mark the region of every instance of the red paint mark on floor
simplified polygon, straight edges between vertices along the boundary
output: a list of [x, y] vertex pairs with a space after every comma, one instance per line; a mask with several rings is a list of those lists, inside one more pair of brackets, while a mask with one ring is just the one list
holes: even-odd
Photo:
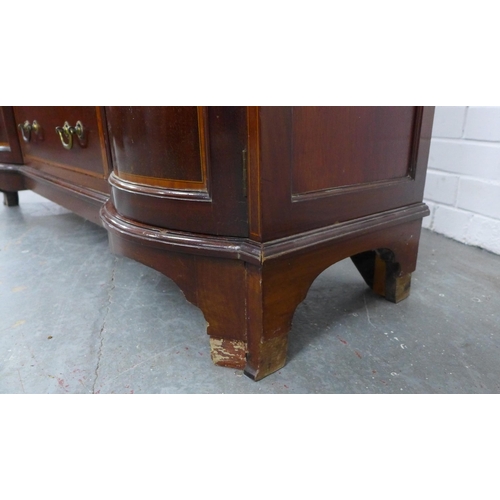
[[58, 384], [61, 388], [67, 392], [66, 388], [70, 386], [69, 385], [64, 383], [66, 382], [63, 380], [65, 379], [57, 378], [58, 382]]
[[348, 343], [348, 342], [340, 338], [338, 339], [345, 345], [349, 344]]
[[359, 358], [360, 358], [361, 360], [362, 356], [357, 350], [354, 351], [355, 353], [358, 357]]

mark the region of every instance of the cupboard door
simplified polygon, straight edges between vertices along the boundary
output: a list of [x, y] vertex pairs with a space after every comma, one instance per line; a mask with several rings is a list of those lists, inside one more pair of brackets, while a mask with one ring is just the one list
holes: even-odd
[[234, 236], [244, 236], [248, 235], [245, 184], [244, 157], [246, 150], [246, 122], [245, 107], [212, 107], [178, 106], [174, 107], [106, 107], [106, 112], [114, 170], [110, 180], [113, 187], [113, 201], [118, 212], [126, 217], [151, 225], [171, 229], [201, 233]]
[[104, 122], [101, 107], [83, 106], [67, 106], [41, 107], [20, 106], [14, 108], [20, 143], [22, 148], [25, 164], [77, 184], [83, 184], [105, 192], [109, 191], [106, 179], [109, 174], [110, 169], [107, 152]]
[[260, 211], [251, 210], [252, 233], [255, 238], [267, 240], [342, 222], [420, 202], [422, 201], [432, 124], [433, 108], [413, 107], [347, 107], [263, 107], [250, 109], [250, 142], [255, 148], [251, 150], [252, 168], [257, 162], [256, 150], [260, 151], [259, 165], [262, 191]]
[[8, 107], [0, 107], [0, 163], [22, 164], [23, 161], [21, 151], [17, 137], [15, 120], [12, 107]]

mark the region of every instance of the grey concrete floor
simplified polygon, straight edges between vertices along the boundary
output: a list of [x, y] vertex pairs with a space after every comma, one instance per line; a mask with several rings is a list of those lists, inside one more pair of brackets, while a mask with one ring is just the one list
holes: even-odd
[[21, 192], [19, 207], [0, 207], [0, 393], [322, 393], [500, 393], [500, 257], [476, 248], [469, 247], [423, 230], [417, 271], [413, 274], [411, 298], [395, 306], [369, 291], [349, 259], [336, 264], [319, 276], [295, 314], [290, 336], [288, 362], [283, 369], [259, 382], [253, 382], [238, 371], [212, 365], [202, 312], [189, 303], [173, 282], [157, 272], [131, 260], [109, 254], [106, 231], [31, 192]]

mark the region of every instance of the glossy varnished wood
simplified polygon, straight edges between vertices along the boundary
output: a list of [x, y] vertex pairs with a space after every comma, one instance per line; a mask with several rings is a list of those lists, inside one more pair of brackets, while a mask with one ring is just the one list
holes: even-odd
[[0, 106], [0, 148], [9, 148], [9, 139], [8, 134], [6, 128], [3, 109]]
[[[402, 161], [399, 174], [409, 169], [411, 175], [393, 177], [395, 170], [384, 170], [384, 166], [376, 166], [384, 174], [372, 183], [369, 171], [375, 168], [369, 152], [374, 150], [374, 145], [366, 144], [367, 152], [358, 153], [358, 169], [364, 168], [366, 172], [362, 178], [354, 171], [354, 181], [345, 180], [339, 182], [347, 185], [303, 193], [294, 193], [292, 172], [293, 160], [293, 113], [290, 107], [263, 107], [250, 110], [252, 116], [249, 131], [250, 158], [253, 165], [258, 166], [259, 176], [253, 179], [249, 193], [252, 218], [251, 235], [262, 242], [321, 227], [422, 201], [432, 126], [433, 108], [424, 108], [413, 113], [402, 113], [397, 122], [398, 113], [393, 113], [391, 129], [401, 128], [407, 131], [402, 135], [408, 139], [408, 132], [411, 128], [411, 141], [401, 140], [396, 142], [396, 150], [401, 151], [406, 148], [408, 152], [396, 154]], [[319, 174], [325, 168], [337, 168], [326, 158], [323, 163], [324, 167], [314, 167]], [[314, 182], [308, 179], [309, 174], [304, 174], [303, 187], [314, 187]], [[322, 151], [353, 148], [339, 144], [330, 146]], [[335, 181], [331, 177], [328, 181], [319, 180], [319, 186], [323, 187]], [[363, 158], [369, 160], [362, 168]], [[350, 140], [348, 130], [344, 139]], [[335, 117], [335, 110], [331, 108], [330, 112]], [[316, 128], [320, 127], [320, 122], [316, 121]], [[350, 167], [345, 164], [346, 173]], [[360, 142], [359, 148], [366, 147]], [[400, 143], [407, 144], [403, 148]]]
[[5, 106], [0, 108], [0, 163], [11, 164], [23, 164], [23, 159], [21, 149], [18, 139], [15, 119], [13, 109], [12, 107]]
[[[256, 381], [281, 368], [286, 362], [288, 338], [294, 313], [316, 277], [329, 266], [349, 256], [372, 291], [395, 303], [407, 298], [417, 257], [422, 217], [429, 213], [422, 200], [433, 115], [433, 108], [350, 108], [234, 107], [120, 108], [93, 108], [96, 122], [91, 137], [97, 137], [100, 151], [74, 162], [40, 136], [24, 147], [25, 163], [0, 164], [0, 190], [5, 191], [7, 203], [14, 204], [19, 189], [29, 188], [107, 228], [111, 250], [145, 264], [174, 279], [189, 300], [201, 309], [206, 319], [213, 363], [243, 370]], [[61, 109], [19, 108], [19, 119], [37, 120], [49, 130], [50, 117], [61, 122]], [[110, 152], [117, 170], [111, 173]], [[34, 115], [25, 118], [21, 109]], [[11, 119], [11, 132], [15, 130], [15, 122]], [[108, 175], [112, 190], [109, 197]]]
[[412, 169], [410, 163], [412, 157], [413, 137], [417, 108], [413, 107], [363, 107], [294, 107], [290, 108], [291, 134], [291, 154], [292, 194], [297, 195], [311, 193], [349, 186], [385, 181], [410, 176]]
[[[411, 272], [415, 269], [422, 216], [428, 214], [428, 209], [422, 204], [364, 218], [306, 233], [297, 238], [291, 237], [267, 243], [258, 243], [249, 239], [218, 237], [197, 237], [188, 233], [164, 231], [160, 228], [151, 228], [127, 219], [117, 213], [109, 201], [103, 208], [101, 215], [110, 236], [111, 247], [114, 252], [134, 259], [158, 270], [171, 278], [180, 286], [188, 300], [201, 308], [207, 321], [213, 360], [216, 364], [236, 368], [245, 366], [245, 373], [254, 380], [259, 380], [279, 369], [285, 364], [289, 332], [291, 328], [293, 315], [315, 278], [329, 266], [349, 256], [357, 256], [355, 262], [363, 261], [362, 274], [375, 292], [394, 302], [400, 301], [408, 296]], [[371, 256], [383, 255], [383, 274], [374, 272]]]
[[19, 200], [18, 191], [26, 189], [25, 179], [19, 172], [18, 167], [23, 161], [21, 149], [18, 141], [13, 107], [0, 107], [0, 190], [3, 194], [3, 204], [10, 207], [19, 205]]
[[[247, 147], [247, 137], [245, 107], [210, 107], [206, 112], [204, 137], [208, 138], [205, 147], [206, 161], [202, 159], [202, 164], [207, 163], [206, 190], [191, 189], [193, 185], [176, 179], [176, 183], [162, 186], [154, 180], [148, 184], [121, 179], [119, 172], [111, 178], [114, 204], [120, 214], [147, 224], [168, 229], [176, 229], [204, 234], [242, 236], [248, 235], [247, 203], [245, 184], [244, 152]], [[152, 152], [140, 153], [142, 147], [121, 136], [128, 129], [115, 125], [113, 121], [109, 129], [111, 144], [127, 142], [128, 152], [137, 148], [134, 158], [145, 154], [153, 158], [155, 164], [159, 161], [160, 169], [164, 149], [162, 145], [152, 145]], [[181, 165], [184, 151], [181, 147], [176, 153], [176, 160]], [[192, 161], [192, 151], [186, 159], [188, 163]], [[171, 170], [164, 168], [165, 175], [171, 175]], [[160, 114], [159, 119], [164, 120], [165, 116]], [[113, 117], [113, 109], [109, 115]]]
[[108, 128], [112, 138], [111, 149], [116, 176], [122, 179], [150, 186], [158, 186], [176, 189], [207, 190], [207, 176], [208, 162], [206, 150], [208, 140], [207, 111], [205, 107], [186, 106], [166, 107], [111, 106], [106, 108]]
[[0, 164], [0, 191], [9, 192], [15, 192], [27, 189], [26, 186], [25, 177], [21, 174], [19, 165]]
[[[32, 133], [29, 142], [23, 140], [21, 133], [18, 129], [19, 142], [23, 151], [24, 164], [78, 185], [83, 185], [104, 193], [109, 193], [110, 189], [107, 180], [110, 172], [109, 153], [107, 145], [107, 135], [102, 107], [84, 106], [66, 106], [50, 107], [46, 106], [34, 107], [19, 106], [14, 108], [16, 123], [21, 124], [27, 121], [32, 123], [35, 119], [42, 129], [39, 135]], [[81, 121], [85, 129], [86, 139], [83, 147], [74, 136], [73, 147], [69, 150], [64, 148], [60, 138], [56, 131], [56, 127], [62, 127], [66, 121], [72, 126], [76, 125], [77, 121]]]
[[[17, 107], [6, 109], [10, 116], [11, 129], [13, 140], [24, 149], [24, 162], [0, 165], [0, 190], [6, 191], [9, 205], [14, 204], [18, 199], [14, 193], [23, 189], [30, 189], [97, 224], [101, 224], [99, 211], [109, 197], [110, 187], [107, 180], [110, 170], [110, 159], [107, 138], [105, 116], [101, 107]], [[74, 126], [78, 120], [82, 121], [85, 128], [87, 141], [84, 147], [80, 147], [76, 139], [71, 151], [64, 149], [55, 130], [55, 124], [62, 125], [67, 121]], [[41, 133], [31, 135], [29, 142], [25, 142], [16, 124], [27, 120], [32, 124], [35, 119], [42, 128]]]

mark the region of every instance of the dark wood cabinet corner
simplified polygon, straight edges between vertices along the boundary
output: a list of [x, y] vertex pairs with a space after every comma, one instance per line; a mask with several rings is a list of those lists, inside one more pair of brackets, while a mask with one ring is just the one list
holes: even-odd
[[252, 379], [259, 380], [285, 365], [288, 337], [295, 311], [317, 276], [332, 264], [350, 257], [368, 286], [376, 293], [395, 303], [407, 298], [410, 292], [411, 275], [416, 265], [422, 218], [429, 212], [422, 201], [434, 113], [433, 107], [107, 107], [3, 107], [0, 114], [0, 184], [7, 206], [18, 204], [17, 190], [31, 189], [104, 227], [108, 232], [111, 251], [146, 264], [174, 280], [191, 302], [200, 307], [207, 321], [213, 363], [243, 370]]

